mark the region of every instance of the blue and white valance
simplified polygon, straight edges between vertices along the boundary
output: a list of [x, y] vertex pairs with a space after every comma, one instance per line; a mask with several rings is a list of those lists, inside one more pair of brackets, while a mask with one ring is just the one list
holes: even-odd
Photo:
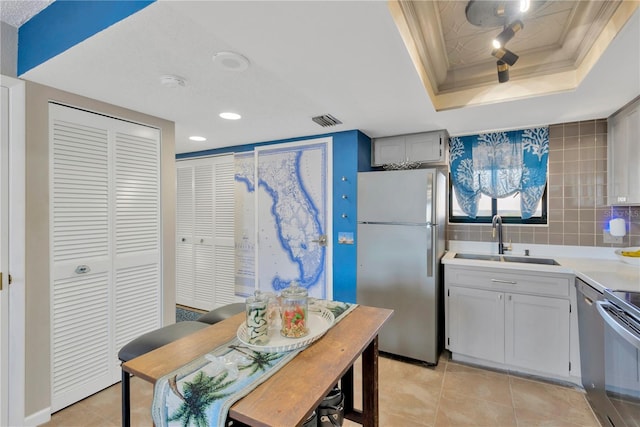
[[450, 141], [450, 166], [453, 184], [459, 206], [470, 218], [475, 218], [478, 210], [478, 202], [482, 194], [494, 198], [504, 198], [519, 192], [521, 197], [521, 218], [526, 219], [533, 215], [546, 186], [549, 145], [549, 135], [548, 126], [514, 131], [489, 133], [460, 137], [453, 137]]

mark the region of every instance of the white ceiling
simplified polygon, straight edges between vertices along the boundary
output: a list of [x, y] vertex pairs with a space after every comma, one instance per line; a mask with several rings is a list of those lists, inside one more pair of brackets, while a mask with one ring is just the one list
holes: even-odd
[[[436, 112], [386, 3], [378, 1], [166, 1], [161, 0], [24, 74], [22, 78], [171, 120], [176, 122], [176, 149], [178, 153], [354, 129], [359, 129], [372, 138], [446, 128], [453, 136], [489, 130], [509, 129], [606, 117], [640, 93], [640, 15], [637, 11], [575, 90]], [[250, 67], [244, 72], [230, 71], [211, 60], [214, 54], [222, 51], [238, 52], [250, 60]], [[312, 116], [331, 113], [344, 124], [324, 129], [310, 120]], [[160, 77], [167, 74], [179, 75], [188, 81], [184, 88], [168, 88], [160, 86]], [[487, 85], [485, 94], [512, 90], [520, 83], [514, 79], [508, 83]], [[221, 111], [236, 111], [244, 116], [240, 121], [227, 121], [217, 117]], [[208, 142], [193, 143], [186, 138], [195, 134], [207, 136]]]
[[48, 6], [54, 0], [0, 0], [0, 21], [10, 24], [14, 27], [18, 28], [32, 17]]

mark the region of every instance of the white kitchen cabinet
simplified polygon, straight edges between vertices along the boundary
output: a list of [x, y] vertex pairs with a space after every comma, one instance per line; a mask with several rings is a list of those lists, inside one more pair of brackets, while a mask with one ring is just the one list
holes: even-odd
[[448, 151], [448, 134], [446, 130], [438, 130], [438, 131], [378, 138], [374, 139], [372, 143], [373, 148], [372, 153], [372, 166], [378, 166], [408, 162], [413, 162], [435, 164], [446, 164]]
[[608, 151], [608, 205], [640, 205], [640, 169], [638, 165], [640, 161], [640, 98], [637, 98], [634, 102], [608, 118], [608, 135], [607, 139]]
[[453, 353], [472, 355], [481, 359], [502, 363], [504, 362], [504, 340], [505, 324], [504, 299], [502, 293], [479, 289], [451, 286], [448, 290], [448, 311], [449, 333], [447, 339], [448, 349]]
[[552, 374], [561, 377], [569, 376], [570, 344], [570, 302], [564, 299], [552, 298], [510, 293], [505, 295], [505, 363], [511, 365]]
[[445, 317], [446, 348], [451, 351], [454, 359], [492, 367], [506, 369], [558, 379], [566, 380], [570, 378], [571, 346], [571, 275], [535, 273], [529, 271], [507, 270], [445, 265]]

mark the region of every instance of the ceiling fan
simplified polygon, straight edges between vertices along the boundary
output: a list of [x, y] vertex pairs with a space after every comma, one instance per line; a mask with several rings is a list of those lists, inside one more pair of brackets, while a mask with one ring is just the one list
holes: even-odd
[[522, 18], [527, 14], [533, 13], [544, 4], [547, 0], [521, 0], [499, 1], [470, 0], [465, 9], [466, 19], [473, 25], [486, 28], [502, 27], [502, 31], [492, 40], [492, 55], [498, 59], [497, 64], [498, 78], [499, 84], [509, 81], [509, 67], [515, 64], [519, 56], [506, 48], [506, 43], [513, 38], [515, 34], [524, 27]]

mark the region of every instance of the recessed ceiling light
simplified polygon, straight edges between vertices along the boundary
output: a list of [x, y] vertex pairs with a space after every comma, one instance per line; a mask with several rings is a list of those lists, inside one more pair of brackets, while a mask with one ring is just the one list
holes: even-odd
[[249, 66], [249, 60], [244, 56], [234, 52], [219, 52], [213, 55], [213, 59], [214, 63], [219, 64], [223, 69], [231, 71], [239, 71], [237, 72], [245, 71]]
[[231, 120], [237, 120], [241, 118], [241, 115], [236, 113], [230, 112], [222, 112], [224, 113], [220, 113], [219, 116], [224, 119]]
[[172, 88], [182, 87], [186, 86], [186, 79], [183, 78], [178, 76], [172, 75], [165, 75], [160, 78], [160, 81], [162, 85], [162, 86]]
[[191, 136], [188, 138], [192, 141], [201, 142], [206, 141], [206, 138], [201, 136]]

